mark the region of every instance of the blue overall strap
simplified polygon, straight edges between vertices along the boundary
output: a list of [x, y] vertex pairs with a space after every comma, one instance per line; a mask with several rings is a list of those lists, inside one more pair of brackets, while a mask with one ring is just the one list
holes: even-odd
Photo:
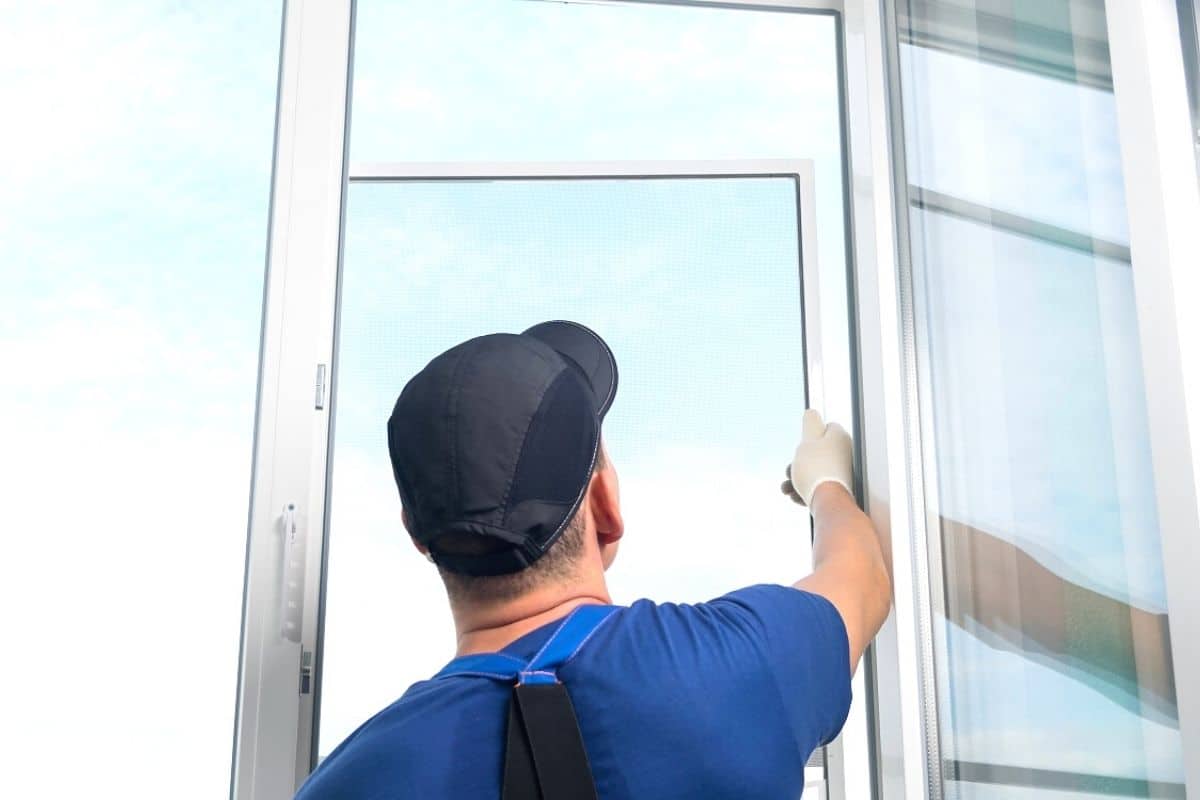
[[557, 668], [575, 656], [598, 627], [620, 607], [599, 605], [578, 606], [562, 622], [534, 657], [528, 662], [503, 653], [481, 653], [456, 658], [434, 676], [434, 680], [454, 676], [470, 676], [485, 677], [504, 682], [525, 683], [555, 683]]
[[526, 663], [502, 653], [481, 654], [457, 658], [434, 677], [473, 676], [514, 683], [513, 694], [510, 704], [502, 783], [502, 800], [596, 800], [597, 795], [576, 715], [565, 686], [557, 680], [557, 670], [577, 654], [600, 626], [617, 608], [613, 606], [579, 606], [569, 614], [533, 658]]
[[557, 669], [576, 655], [591, 637], [597, 628], [616, 610], [617, 606], [585, 605], [573, 610], [535, 656], [525, 666], [518, 674], [518, 684], [541, 684], [557, 682]]
[[517, 676], [527, 662], [501, 653], [482, 653], [455, 658], [434, 676], [433, 680], [456, 676], [469, 676], [486, 677], [505, 682], [515, 681]]

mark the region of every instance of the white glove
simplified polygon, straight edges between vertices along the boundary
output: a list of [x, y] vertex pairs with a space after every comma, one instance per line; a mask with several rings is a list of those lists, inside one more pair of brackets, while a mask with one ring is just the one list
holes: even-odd
[[829, 481], [836, 482], [852, 493], [853, 473], [853, 457], [851, 437], [838, 423], [825, 424], [820, 413], [812, 408], [804, 413], [802, 438], [787, 472], [789, 480], [781, 486], [782, 491], [804, 505], [810, 505], [813, 493], [820, 484]]

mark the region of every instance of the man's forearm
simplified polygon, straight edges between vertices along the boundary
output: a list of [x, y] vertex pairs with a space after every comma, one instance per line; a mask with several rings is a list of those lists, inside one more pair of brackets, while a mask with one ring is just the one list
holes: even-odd
[[814, 521], [813, 574], [796, 585], [800, 588], [814, 590], [832, 600], [844, 616], [853, 614], [858, 618], [846, 620], [853, 665], [885, 620], [891, 608], [892, 594], [890, 567], [884, 557], [878, 536], [870, 520], [843, 486], [833, 482], [827, 482], [817, 487], [813, 494], [811, 509]]
[[887, 577], [889, 596], [891, 582], [890, 565], [884, 557], [881, 543], [872, 523], [845, 488], [835, 482], [827, 482], [817, 487], [813, 494], [811, 510], [814, 521], [813, 568], [817, 569], [828, 559], [850, 559], [863, 564], [864, 569], [882, 571]]

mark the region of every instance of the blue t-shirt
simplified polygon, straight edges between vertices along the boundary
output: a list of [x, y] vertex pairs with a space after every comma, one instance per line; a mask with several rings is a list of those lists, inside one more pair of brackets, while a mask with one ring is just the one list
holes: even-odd
[[[825, 598], [789, 587], [762, 584], [736, 591], [710, 602], [693, 605], [657, 604], [644, 600], [616, 611], [557, 673], [572, 697], [600, 800], [798, 798], [802, 790], [804, 765], [813, 750], [838, 735], [850, 706], [850, 673], [847, 634], [839, 613]], [[298, 793], [297, 800], [393, 800], [451, 798], [498, 799], [511, 687], [485, 677], [457, 675], [420, 682], [356, 730], [321, 763]], [[515, 641], [501, 652], [528, 661], [558, 626], [552, 622]]]

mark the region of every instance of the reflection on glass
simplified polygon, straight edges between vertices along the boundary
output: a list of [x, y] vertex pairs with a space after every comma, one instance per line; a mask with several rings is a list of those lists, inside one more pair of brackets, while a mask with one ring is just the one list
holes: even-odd
[[0, 602], [4, 610], [1, 798], [104, 797], [206, 799], [228, 796], [236, 691], [238, 647], [281, 11], [281, 2], [77, 2], [7, 5], [0, 28], [0, 94], [7, 117], [0, 154], [0, 347], [5, 371], [0, 406], [4, 426], [0, 475], [4, 507], [4, 553], [0, 557]]
[[[622, 478], [627, 534], [609, 580], [617, 603], [645, 597], [694, 602], [752, 582], [794, 580], [810, 566], [804, 519], [776, 496], [781, 463], [803, 404], [802, 326], [795, 182], [784, 178], [676, 180], [573, 180], [353, 185], [350, 195], [341, 316], [320, 749], [325, 754], [360, 723], [453, 656], [453, 631], [437, 572], [415, 550], [403, 529], [386, 450], [385, 423], [400, 388], [428, 359], [459, 341], [485, 332], [517, 331], [548, 318], [576, 319], [601, 333], [616, 352], [621, 376], [619, 396], [605, 423], [605, 445]], [[736, 536], [739, 558], [729, 558], [730, 536]]]
[[934, 602], [946, 616], [935, 635], [941, 746], [947, 796], [954, 798], [1079, 797], [1183, 797], [1182, 762], [1138, 339], [1120, 162], [1102, 2], [1086, 0], [1004, 5], [981, 2], [914, 2], [902, 3], [900, 59], [923, 410], [934, 447], [926, 465], [928, 505], [939, 521], [933, 565], [940, 568], [945, 592]]

